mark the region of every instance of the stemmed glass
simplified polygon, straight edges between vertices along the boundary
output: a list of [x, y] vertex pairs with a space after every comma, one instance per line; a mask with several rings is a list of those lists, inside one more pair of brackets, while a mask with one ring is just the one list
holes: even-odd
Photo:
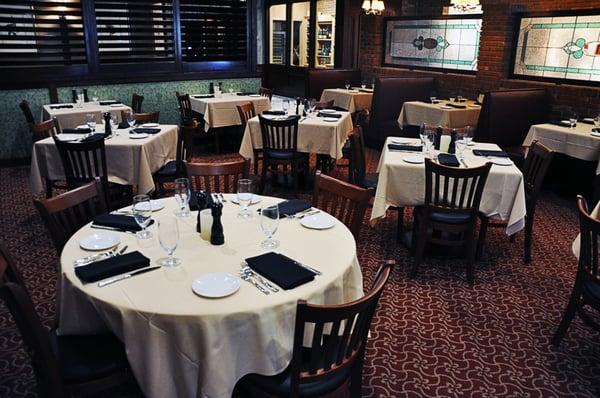
[[594, 119], [594, 124], [596, 128], [596, 129], [600, 129], [600, 114], [598, 114]]
[[93, 102], [97, 102], [98, 100], [98, 96], [95, 90], [94, 92], [93, 90], [92, 95], [92, 100]]
[[151, 219], [152, 212], [152, 208], [150, 198], [148, 195], [138, 195], [133, 197], [133, 205], [132, 207], [135, 221], [143, 229], [137, 233], [137, 238], [144, 240], [148, 239], [152, 237], [152, 233], [146, 229]]
[[175, 198], [180, 208], [175, 214], [179, 217], [185, 218], [190, 216], [190, 212], [188, 206], [190, 195], [190, 187], [188, 178], [179, 178], [175, 180]]
[[374, 89], [375, 83], [375, 79], [374, 77], [371, 81], [371, 89]]
[[241, 218], [247, 219], [252, 217], [252, 213], [248, 209], [248, 207], [251, 203], [253, 195], [253, 183], [251, 179], [238, 179], [237, 196], [237, 200], [242, 209], [237, 215]]
[[118, 135], [117, 131], [118, 127], [118, 121], [117, 116], [113, 114], [110, 118], [111, 132], [112, 130], [113, 134]]
[[469, 145], [473, 140], [473, 128], [469, 126], [465, 126], [464, 128], [463, 135], [463, 140], [465, 143], [465, 145]]
[[132, 112], [130, 111], [126, 111], [125, 116], [125, 121], [127, 122], [131, 129], [133, 128], [136, 122]]
[[575, 128], [576, 125], [578, 120], [578, 116], [577, 113], [572, 113], [572, 114], [569, 119], [570, 126], [571, 128]]
[[361, 84], [361, 88], [364, 89], [366, 88], [366, 82], [363, 80]]
[[345, 86], [346, 90], [349, 90], [351, 86], [350, 81], [348, 80], [345, 81]]
[[290, 105], [289, 100], [284, 100], [282, 106], [283, 109], [287, 117], [288, 114], [289, 116], [289, 109]]
[[158, 221], [158, 236], [160, 245], [169, 256], [158, 260], [158, 264], [167, 267], [173, 267], [181, 264], [181, 260], [172, 256], [178, 245], [179, 235], [178, 222], [176, 217], [166, 217]]
[[95, 130], [96, 125], [95, 116], [94, 114], [87, 114], [86, 117], [86, 122], [91, 131], [94, 132]]
[[461, 163], [465, 164], [464, 161], [464, 150], [466, 149], [467, 145], [466, 141], [464, 140], [465, 134], [464, 130], [461, 134], [460, 132], [457, 138], [456, 143], [455, 141], [456, 154]]
[[278, 205], [274, 205], [261, 209], [261, 227], [262, 231], [268, 238], [261, 243], [261, 247], [267, 249], [273, 249], [279, 246], [280, 242], [272, 238], [278, 228], [279, 220], [279, 209]]
[[317, 102], [316, 99], [312, 98], [307, 101], [308, 108], [307, 111], [308, 116], [310, 117], [315, 112], [316, 102]]

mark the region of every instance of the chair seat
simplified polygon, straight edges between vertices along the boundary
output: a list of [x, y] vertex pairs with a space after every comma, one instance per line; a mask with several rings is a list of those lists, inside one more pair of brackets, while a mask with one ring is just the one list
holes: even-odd
[[523, 146], [511, 146], [507, 147], [502, 147], [503, 150], [508, 153], [509, 157], [515, 164], [519, 169], [522, 169], [525, 159], [527, 152], [527, 147]]
[[360, 185], [364, 188], [369, 189], [376, 189], [378, 184], [379, 174], [377, 173], [367, 173], [364, 180], [363, 181]]
[[269, 151], [263, 154], [271, 159], [282, 160], [293, 160], [295, 156], [295, 154], [291, 152], [277, 151]]
[[[255, 374], [246, 375], [240, 382], [266, 393], [281, 397], [288, 397], [290, 393], [291, 378], [289, 368], [283, 372], [274, 376], [266, 376]], [[299, 397], [312, 397], [323, 396], [336, 390], [350, 377], [351, 367], [347, 366], [343, 371], [333, 372], [332, 376], [326, 379], [309, 383], [304, 383], [300, 384], [299, 393]], [[303, 358], [309, 358], [308, 349], [303, 348]]]
[[171, 161], [170, 161], [159, 169], [155, 174], [156, 176], [163, 177], [169, 177], [176, 176], [177, 174], [177, 161], [173, 160]]
[[600, 304], [600, 284], [589, 280], [584, 283], [584, 287], [583, 290], [588, 299], [588, 301], [594, 301], [596, 305], [597, 304]]
[[123, 344], [112, 334], [84, 336], [57, 336], [54, 330], [50, 330], [50, 336], [51, 347], [59, 360], [61, 375], [65, 383], [72, 384], [77, 384], [99, 379], [117, 373], [127, 371], [129, 367]]
[[430, 219], [435, 222], [450, 224], [464, 224], [469, 222], [472, 217], [468, 214], [457, 213], [435, 212], [431, 212], [430, 215]]

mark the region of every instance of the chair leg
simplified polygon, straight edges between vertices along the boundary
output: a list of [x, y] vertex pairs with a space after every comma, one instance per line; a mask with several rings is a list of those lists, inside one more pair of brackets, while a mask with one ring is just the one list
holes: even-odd
[[294, 160], [291, 164], [291, 172], [293, 184], [293, 188], [294, 196], [297, 197], [298, 195], [298, 182], [299, 176], [297, 170], [298, 172], [298, 163]]
[[262, 169], [261, 172], [260, 189], [260, 193], [263, 194], [266, 182], [267, 175], [268, 163], [263, 159]]
[[485, 242], [489, 220], [487, 217], [481, 217], [480, 221], [481, 219], [479, 234], [477, 242], [477, 248], [475, 258], [478, 260], [480, 260], [482, 256], [485, 243]]
[[362, 395], [362, 381], [363, 365], [363, 361], [356, 361], [353, 367], [350, 377], [350, 387], [349, 396], [352, 398], [360, 398]]
[[416, 242], [414, 238], [412, 244], [415, 249], [415, 256], [413, 266], [410, 272], [410, 277], [415, 278], [417, 274], [419, 266], [422, 260], [427, 239], [427, 226], [425, 220], [419, 220], [419, 221], [416, 227], [418, 230], [416, 234]]
[[466, 272], [467, 280], [470, 285], [474, 285], [474, 269], [476, 253], [475, 236], [475, 226], [471, 227], [466, 233], [468, 234], [466, 246], [467, 254], [467, 265]]
[[528, 265], [531, 261], [531, 252], [532, 238], [533, 222], [534, 220], [532, 216], [531, 217], [527, 216], [526, 219], [524, 238], [524, 262]]
[[579, 290], [576, 282], [576, 285], [570, 299], [564, 314], [552, 340], [552, 344], [555, 346], [559, 346], [560, 343], [564, 337], [577, 311], [579, 304]]
[[397, 232], [397, 238], [396, 236], [397, 243], [401, 243], [402, 241], [403, 234], [404, 230], [404, 207], [399, 207], [398, 209]]
[[48, 178], [47, 177], [45, 183], [46, 193], [46, 197], [47, 199], [52, 197], [52, 181]]
[[254, 174], [257, 175], [258, 175], [259, 157], [259, 155], [257, 151], [254, 151], [254, 165], [253, 163], [254, 170]]
[[510, 235], [509, 239], [511, 243], [514, 243], [516, 240], [516, 234], [511, 234], [513, 235]]

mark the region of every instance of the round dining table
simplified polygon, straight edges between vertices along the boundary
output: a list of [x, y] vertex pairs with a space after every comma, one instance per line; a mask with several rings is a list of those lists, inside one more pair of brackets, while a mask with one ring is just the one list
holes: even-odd
[[[217, 247], [202, 239], [196, 231], [196, 212], [191, 212], [191, 217], [178, 219], [179, 241], [174, 256], [181, 260], [181, 265], [145, 273], [102, 287], [95, 283], [83, 284], [74, 271], [74, 261], [91, 253], [80, 248], [81, 239], [93, 233], [115, 234], [121, 239], [117, 249], [128, 247], [126, 252], [138, 251], [151, 260], [150, 266], [157, 266], [157, 260], [166, 256], [158, 241], [157, 221], [149, 229], [155, 237], [141, 243], [134, 234], [93, 229], [88, 224], [74, 234], [64, 247], [61, 257], [61, 273], [59, 295], [59, 334], [64, 335], [91, 334], [111, 331], [124, 343], [131, 368], [144, 394], [149, 397], [230, 397], [237, 381], [246, 374], [253, 373], [272, 375], [282, 372], [291, 361], [294, 323], [297, 301], [303, 299], [315, 304], [338, 304], [355, 300], [363, 295], [362, 273], [357, 259], [356, 242], [347, 227], [337, 220], [332, 228], [324, 230], [309, 229], [302, 226], [298, 218], [281, 218], [274, 238], [280, 241], [280, 246], [274, 250], [321, 272], [314, 280], [295, 288], [265, 295], [249, 282], [240, 279], [240, 289], [232, 295], [222, 298], [204, 298], [192, 292], [192, 282], [200, 276], [215, 272], [225, 272], [239, 277], [242, 260], [268, 252], [259, 245], [265, 238], [260, 227], [259, 208], [280, 202], [278, 198], [262, 197], [260, 202], [249, 207], [254, 216], [248, 220], [238, 217], [240, 207], [232, 202], [234, 195], [224, 195], [222, 221], [226, 243]], [[177, 206], [174, 198], [162, 199], [164, 208], [153, 213], [154, 221], [173, 216]]]

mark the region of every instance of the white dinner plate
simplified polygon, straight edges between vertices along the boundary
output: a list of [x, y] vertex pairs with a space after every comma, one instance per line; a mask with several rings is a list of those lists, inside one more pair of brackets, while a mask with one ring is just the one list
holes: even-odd
[[307, 228], [320, 230], [332, 228], [335, 224], [335, 218], [325, 213], [320, 212], [313, 215], [303, 217], [300, 222], [301, 225]]
[[148, 128], [152, 128], [161, 126], [158, 124], [160, 123], [145, 123], [144, 125], [143, 123], [141, 127]]
[[439, 107], [441, 108], [439, 109], [453, 109], [453, 107], [445, 105], [443, 105]]
[[474, 108], [481, 108], [481, 106], [476, 104], [470, 104], [469, 107]]
[[116, 108], [121, 107], [124, 105], [122, 104], [118, 103], [120, 104], [111, 104], [110, 107]]
[[404, 158], [403, 159], [405, 162], [410, 163], [417, 164], [424, 163], [424, 159], [425, 159], [423, 155], [411, 155]]
[[320, 113], [325, 114], [335, 114], [338, 112], [334, 109], [323, 109], [319, 111]]
[[592, 131], [590, 134], [595, 137], [600, 137], [600, 132]]
[[501, 157], [491, 157], [490, 160], [492, 163], [496, 165], [507, 166], [513, 165], [513, 163], [509, 158]]
[[86, 236], [80, 240], [80, 246], [82, 249], [89, 250], [97, 251], [101, 250], [105, 250], [113, 247], [120, 243], [120, 239], [117, 235], [108, 233], [94, 233], [94, 234]]
[[89, 129], [89, 127], [86, 123], [86, 125], [79, 125], [75, 128], [78, 129]]
[[340, 120], [341, 119], [329, 117], [325, 117], [321, 119], [324, 121], [329, 122], [336, 122]]
[[[262, 200], [262, 197], [258, 195], [254, 194], [253, 194], [251, 202], [251, 205], [258, 203]], [[237, 195], [234, 195], [232, 199], [231, 198], [232, 203], [239, 204], [238, 200]]]
[[199, 296], [211, 298], [219, 298], [229, 296], [239, 290], [240, 282], [238, 278], [231, 274], [220, 272], [209, 273], [195, 279], [192, 284], [192, 290]]
[[249, 97], [260, 97], [260, 94], [250, 94]]
[[149, 134], [143, 133], [130, 133], [129, 136], [130, 139], [141, 139], [149, 137]]
[[594, 124], [595, 121], [594, 118], [583, 118], [582, 121], [583, 122], [591, 124]]
[[76, 141], [82, 138], [82, 135], [80, 134], [76, 134], [62, 133], [56, 135], [56, 138], [61, 141], [64, 142]]
[[[156, 200], [151, 200], [150, 203], [151, 209], [154, 213], [154, 211], [158, 211], [164, 208], [165, 206], [163, 201], [158, 199]], [[146, 202], [144, 202], [136, 204], [136, 208], [143, 209], [144, 207], [148, 208], [146, 206]]]

